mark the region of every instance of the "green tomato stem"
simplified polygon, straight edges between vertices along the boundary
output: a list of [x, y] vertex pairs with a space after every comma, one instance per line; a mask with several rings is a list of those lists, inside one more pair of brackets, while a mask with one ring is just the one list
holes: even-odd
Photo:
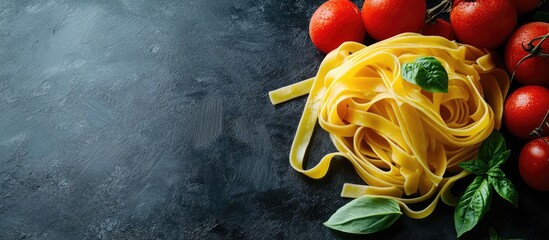
[[[537, 56], [545, 57], [549, 57], [549, 54], [546, 53], [542, 50], [544, 50], [541, 46], [548, 37], [549, 39], [549, 33], [546, 34], [535, 38], [530, 41], [527, 45], [527, 46], [522, 45], [522, 46], [525, 51], [529, 52], [529, 54], [525, 56], [521, 59], [519, 61], [516, 65], [511, 76], [510, 82], [511, 81], [512, 82], [516, 73], [516, 71], [521, 63], [525, 61], [527, 59]], [[534, 46], [533, 44], [535, 40], [541, 40]]]
[[452, 1], [450, 0], [442, 0], [440, 3], [433, 7], [427, 10], [425, 19], [425, 23], [430, 25], [434, 25], [436, 22], [436, 17], [441, 14], [445, 12], [449, 12], [451, 10], [452, 6]]
[[547, 125], [549, 128], [549, 108], [545, 116], [539, 126], [532, 131], [529, 135], [532, 136], [537, 136], [543, 140], [546, 144], [549, 144], [549, 143], [546, 139], [542, 137], [541, 132], [542, 134], [544, 125]]

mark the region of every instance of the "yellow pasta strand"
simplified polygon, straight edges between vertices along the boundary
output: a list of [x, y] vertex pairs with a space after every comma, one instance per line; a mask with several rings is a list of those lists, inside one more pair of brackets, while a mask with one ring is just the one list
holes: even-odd
[[299, 82], [280, 88], [275, 91], [273, 91], [269, 92], [269, 96], [272, 104], [275, 105], [288, 100], [289, 99], [301, 96], [308, 94], [311, 88], [314, 78], [311, 78], [306, 80]]
[[[302, 95], [309, 94], [290, 152], [290, 164], [296, 170], [312, 178], [321, 178], [326, 175], [332, 158], [338, 155], [349, 160], [367, 185], [345, 184], [341, 193], [343, 197], [355, 198], [366, 195], [396, 199], [405, 214], [413, 218], [424, 218], [433, 211], [439, 199], [449, 205], [455, 205], [456, 199], [449, 191], [454, 182], [469, 174], [456, 166], [461, 162], [473, 159], [481, 142], [488, 137], [494, 128], [498, 129], [501, 125], [504, 98], [509, 88], [509, 78], [505, 71], [496, 67], [489, 52], [434, 36], [424, 36], [413, 33], [404, 33], [369, 46], [353, 42], [347, 42], [328, 54], [322, 63], [316, 76], [310, 79], [269, 92], [272, 103], [277, 104]], [[448, 93], [433, 93], [424, 91], [418, 86], [401, 79], [401, 65], [423, 56], [433, 56], [444, 66], [449, 76]], [[331, 140], [338, 151], [326, 155], [313, 168], [305, 169], [303, 165], [305, 155], [317, 121], [321, 127], [329, 133]], [[409, 204], [431, 200], [426, 208], [417, 211], [411, 209]]]

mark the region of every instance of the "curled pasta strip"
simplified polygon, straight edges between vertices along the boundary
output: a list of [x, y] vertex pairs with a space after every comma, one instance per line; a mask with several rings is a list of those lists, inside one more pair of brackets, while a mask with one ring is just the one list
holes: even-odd
[[[344, 184], [341, 196], [354, 198], [368, 195], [397, 199], [405, 214], [413, 218], [424, 218], [433, 211], [440, 198], [448, 205], [455, 205], [456, 199], [449, 191], [454, 182], [468, 174], [457, 166], [461, 162], [473, 159], [481, 142], [490, 135], [493, 129], [500, 129], [504, 99], [509, 87], [509, 78], [505, 71], [496, 67], [489, 52], [434, 36], [424, 36], [413, 33], [404, 33], [369, 46], [353, 42], [347, 42], [328, 54], [320, 66], [317, 75], [313, 78], [270, 92], [271, 101], [276, 104], [304, 94], [309, 94], [290, 152], [290, 163], [294, 169], [312, 178], [322, 178], [327, 173], [332, 157], [341, 156], [349, 160], [366, 185]], [[449, 93], [433, 93], [424, 91], [418, 86], [401, 79], [401, 65], [423, 56], [433, 56], [442, 63], [449, 75]], [[330, 138], [338, 151], [326, 155], [313, 168], [305, 169], [303, 165], [304, 159], [316, 122], [330, 134]], [[429, 200], [432, 201], [423, 209], [415, 211], [409, 205]]]

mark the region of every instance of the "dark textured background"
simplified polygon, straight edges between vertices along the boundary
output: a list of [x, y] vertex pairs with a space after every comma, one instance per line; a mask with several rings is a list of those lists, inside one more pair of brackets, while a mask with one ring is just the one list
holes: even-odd
[[[440, 203], [433, 215], [421, 221], [401, 217], [390, 229], [374, 235], [357, 237], [332, 231], [321, 225], [333, 212], [350, 200], [338, 197], [343, 182], [361, 183], [346, 160], [335, 161], [328, 176], [321, 180], [311, 180], [291, 169], [288, 162], [288, 152], [305, 100], [301, 98], [275, 107], [268, 100], [267, 91], [313, 76], [323, 57], [311, 44], [307, 32], [309, 18], [322, 1], [291, 0], [179, 1], [117, 0], [72, 1], [64, 0], [2, 0], [0, 6], [0, 239], [455, 239], [452, 209]], [[549, 196], [526, 188], [516, 173], [516, 150], [506, 169], [519, 189], [520, 198], [518, 211], [499, 198], [494, 199], [492, 209], [478, 227], [463, 239], [487, 238], [488, 227], [494, 227], [502, 236], [541, 239], [549, 234]], [[312, 163], [333, 149], [325, 133], [318, 132], [310, 155]], [[521, 143], [508, 143], [516, 149]]]

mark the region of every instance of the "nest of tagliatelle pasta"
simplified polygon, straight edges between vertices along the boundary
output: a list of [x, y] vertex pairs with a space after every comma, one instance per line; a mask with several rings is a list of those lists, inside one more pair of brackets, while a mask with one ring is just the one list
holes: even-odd
[[[509, 88], [509, 77], [503, 69], [497, 68], [489, 52], [435, 36], [424, 36], [413, 33], [404, 33], [368, 46], [353, 42], [346, 42], [325, 57], [315, 77], [269, 92], [272, 103], [277, 104], [305, 94], [309, 94], [290, 152], [290, 163], [294, 169], [312, 178], [323, 178], [329, 169], [331, 159], [338, 155], [350, 161], [358, 174], [364, 181], [365, 185], [345, 184], [342, 191], [342, 197], [357, 198], [364, 195], [379, 196], [396, 200], [405, 214], [413, 218], [424, 218], [433, 211], [440, 198], [448, 205], [455, 205], [457, 199], [449, 192], [453, 183], [469, 174], [457, 164], [474, 159], [481, 142], [501, 126], [504, 98]], [[430, 92], [402, 78], [403, 64], [425, 56], [433, 57], [441, 63], [448, 75], [448, 92]], [[304, 158], [317, 120], [322, 129], [328, 132], [331, 140], [338, 151], [324, 156], [317, 165], [309, 169], [303, 167]], [[408, 205], [432, 200], [423, 210], [412, 210]]]

